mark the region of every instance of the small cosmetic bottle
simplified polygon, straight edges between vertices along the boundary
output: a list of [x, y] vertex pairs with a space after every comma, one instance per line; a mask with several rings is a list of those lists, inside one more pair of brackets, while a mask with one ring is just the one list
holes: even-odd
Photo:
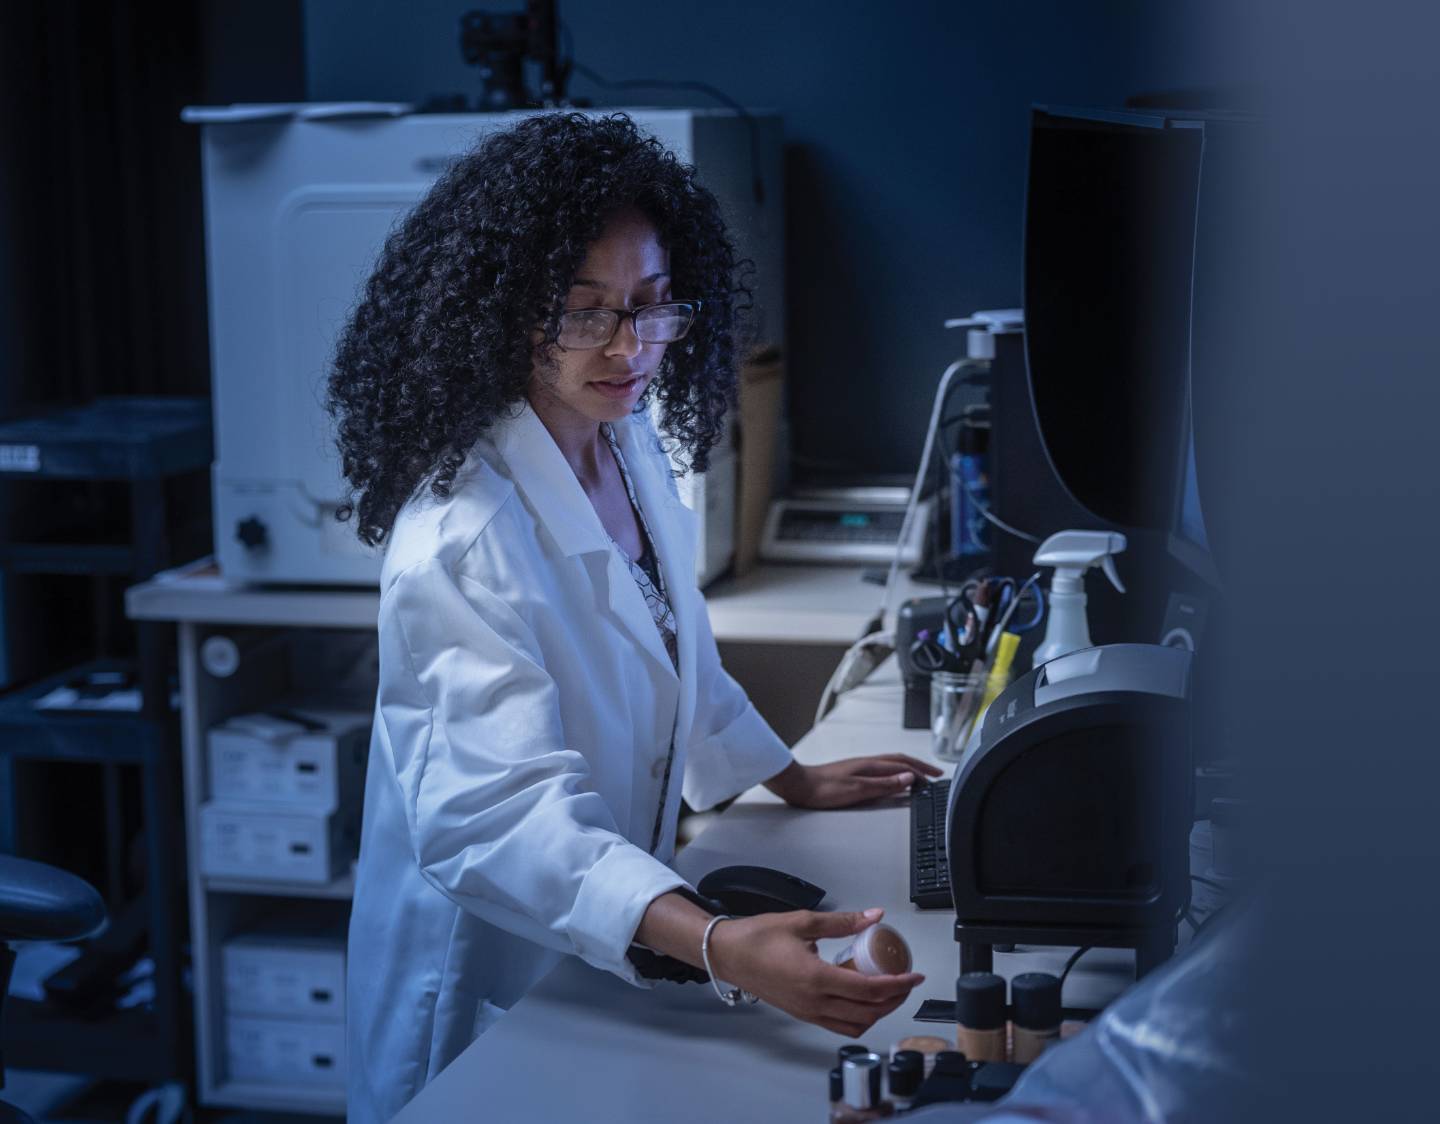
[[909, 1109], [915, 1095], [924, 1079], [924, 1058], [918, 1051], [902, 1050], [893, 1054], [888, 1067], [888, 1089], [890, 1098], [898, 1112], [902, 1112]]
[[838, 1065], [829, 1071], [828, 1077], [829, 1083], [829, 1119], [832, 1121], [836, 1120], [843, 1107], [843, 1081], [841, 1069]]
[[912, 962], [910, 950], [903, 937], [890, 926], [877, 923], [860, 932], [835, 958], [834, 963], [839, 967], [857, 971], [866, 976], [903, 974], [910, 971]]
[[891, 1116], [895, 1107], [883, 1097], [881, 1092], [883, 1064], [879, 1055], [870, 1053], [865, 1055], [847, 1057], [841, 1066], [843, 1102], [831, 1113], [831, 1124], [858, 1124]]
[[979, 1062], [1006, 1061], [1006, 988], [1004, 979], [992, 973], [975, 972], [959, 975], [956, 985], [957, 1046], [970, 1060]]
[[937, 1036], [911, 1036], [898, 1041], [892, 1050], [892, 1058], [901, 1052], [910, 1051], [921, 1053], [923, 1061], [923, 1076], [928, 1077], [933, 1070], [935, 1059], [938, 1054], [951, 1048], [951, 1043]]
[[1050, 1045], [1058, 1040], [1062, 1013], [1060, 980], [1055, 976], [1047, 973], [1025, 973], [1014, 978], [1011, 983], [1013, 1013], [1013, 1060], [1020, 1064], [1030, 1064]]

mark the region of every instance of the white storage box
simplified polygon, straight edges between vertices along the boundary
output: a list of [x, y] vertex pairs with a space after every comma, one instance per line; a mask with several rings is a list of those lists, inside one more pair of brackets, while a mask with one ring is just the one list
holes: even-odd
[[345, 1029], [343, 1023], [258, 1018], [246, 1016], [228, 1016], [225, 1020], [225, 1046], [226, 1066], [230, 1080], [264, 1083], [292, 1083], [300, 1081], [310, 1084], [343, 1087], [345, 1080]]
[[226, 1014], [344, 1022], [345, 1012], [345, 935], [342, 925], [333, 934], [272, 931], [247, 932], [228, 939], [221, 948]]
[[246, 805], [212, 801], [201, 806], [199, 852], [202, 873], [209, 876], [310, 883], [328, 883], [347, 870], [358, 849], [358, 806], [345, 810], [283, 809], [268, 805]]
[[372, 717], [368, 712], [337, 711], [294, 704], [259, 713], [235, 716], [208, 731], [208, 760], [210, 797], [217, 801], [254, 803], [259, 801], [318, 809], [347, 806], [360, 802]]

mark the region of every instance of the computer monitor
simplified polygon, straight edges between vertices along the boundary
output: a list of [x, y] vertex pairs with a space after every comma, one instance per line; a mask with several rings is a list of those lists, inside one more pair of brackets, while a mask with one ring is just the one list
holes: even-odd
[[1187, 425], [1194, 259], [1205, 135], [1203, 123], [1157, 112], [1041, 108], [1033, 111], [1024, 241], [1024, 280], [1027, 363], [1036, 420], [1051, 467], [1068, 492], [1095, 517], [1094, 525], [1168, 533], [1172, 529], [1179, 462], [1176, 457]]
[[1210, 586], [1219, 587], [1220, 577], [1213, 559], [1201, 495], [1193, 421], [1193, 410], [1187, 409], [1183, 444], [1177, 474], [1178, 478], [1173, 507], [1173, 525], [1168, 538], [1169, 553], [1194, 575]]

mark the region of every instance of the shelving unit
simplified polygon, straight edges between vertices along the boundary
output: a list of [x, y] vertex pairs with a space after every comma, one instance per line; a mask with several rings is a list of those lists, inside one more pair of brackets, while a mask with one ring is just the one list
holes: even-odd
[[[301, 901], [323, 902], [344, 917], [353, 891], [352, 870], [324, 885], [206, 876], [201, 872], [198, 851], [200, 807], [212, 796], [206, 749], [207, 731], [232, 716], [266, 708], [283, 697], [323, 686], [331, 671], [324, 666], [326, 651], [344, 651], [343, 663], [353, 664], [355, 651], [373, 651], [376, 591], [261, 588], [228, 585], [208, 564], [200, 564], [167, 574], [129, 592], [126, 605], [133, 619], [178, 621], [180, 732], [188, 847], [188, 875], [198, 1099], [205, 1106], [344, 1115], [344, 1089], [301, 1082], [271, 1083], [233, 1080], [225, 1070], [223, 950], [227, 938]], [[208, 638], [221, 633], [235, 641], [242, 653], [238, 668], [227, 677], [212, 676], [203, 667], [200, 650]], [[373, 701], [374, 680], [365, 680], [358, 691]], [[263, 645], [263, 653], [251, 659], [243, 653], [253, 645]]]
[[[18, 849], [16, 761], [89, 763], [104, 770], [107, 848], [111, 868], [106, 889], [112, 910], [143, 908], [148, 951], [155, 964], [155, 998], [148, 1007], [79, 1011], [18, 999], [7, 1008], [4, 1048], [8, 1065], [154, 1083], [190, 1080], [189, 1013], [182, 985], [184, 918], [179, 902], [181, 841], [177, 827], [179, 768], [175, 715], [170, 701], [168, 628], [151, 622], [137, 627], [135, 663], [102, 658], [0, 696], [0, 851]], [[166, 501], [169, 479], [207, 469], [213, 453], [208, 402], [202, 398], [102, 398], [89, 405], [0, 424], [0, 485], [22, 487], [29, 482], [69, 482], [81, 487], [120, 482], [129, 487], [128, 510], [106, 511], [94, 526], [55, 529], [33, 541], [0, 541], [0, 569], [13, 573], [145, 579], [172, 562], [173, 515]], [[55, 689], [92, 672], [115, 672], [134, 671], [140, 692], [135, 710], [41, 709], [35, 703]], [[120, 768], [139, 769], [146, 857], [142, 899], [117, 900], [125, 886], [120, 871], [126, 840], [121, 826]]]
[[[162, 574], [127, 594], [127, 610], [133, 619], [177, 622], [182, 757], [189, 860], [188, 888], [192, 942], [198, 1099], [205, 1106], [343, 1114], [343, 1093], [302, 1083], [264, 1084], [231, 1080], [225, 1070], [222, 944], [266, 913], [306, 900], [333, 903], [337, 913], [345, 911], [353, 889], [350, 873], [321, 886], [203, 876], [196, 851], [199, 807], [211, 796], [206, 753], [207, 730], [233, 716], [261, 709], [306, 684], [297, 681], [302, 673], [323, 682], [325, 650], [354, 650], [373, 643], [379, 591], [365, 587], [304, 588], [255, 586], [227, 580], [209, 560]], [[858, 570], [810, 567], [762, 567], [743, 580], [721, 582], [707, 593], [713, 630], [722, 644], [743, 650], [783, 644], [788, 662], [801, 649], [822, 650], [858, 637], [879, 593], [861, 582]], [[253, 659], [243, 654], [235, 674], [220, 679], [204, 670], [200, 653], [205, 640], [220, 633], [257, 653]]]

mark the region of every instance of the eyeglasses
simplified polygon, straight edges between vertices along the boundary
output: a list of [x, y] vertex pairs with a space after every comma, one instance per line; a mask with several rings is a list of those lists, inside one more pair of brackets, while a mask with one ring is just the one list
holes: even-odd
[[631, 318], [637, 339], [645, 344], [666, 344], [678, 341], [686, 335], [703, 304], [702, 300], [651, 304], [628, 310], [599, 308], [563, 311], [559, 320], [558, 344], [568, 350], [592, 349], [608, 345], [614, 337], [623, 318]]

